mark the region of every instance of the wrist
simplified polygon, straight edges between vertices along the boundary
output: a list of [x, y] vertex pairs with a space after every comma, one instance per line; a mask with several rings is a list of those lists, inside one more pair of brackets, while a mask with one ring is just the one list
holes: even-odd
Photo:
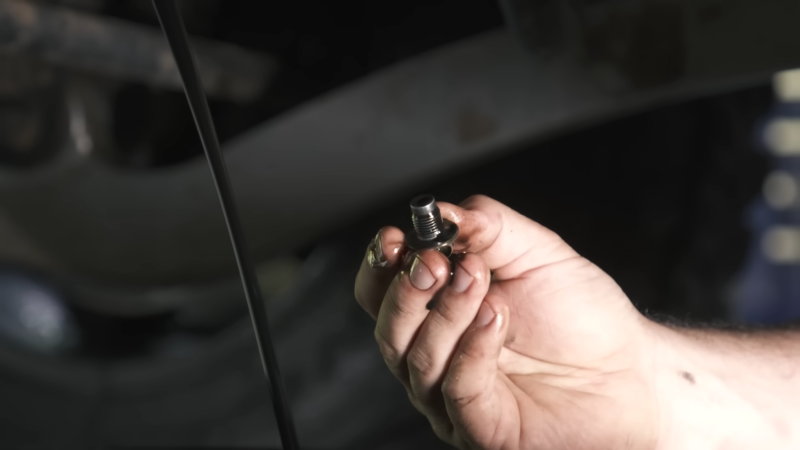
[[752, 365], [760, 363], [758, 355], [749, 355], [747, 351], [730, 342], [731, 336], [721, 332], [676, 328], [653, 323], [652, 328], [655, 351], [654, 384], [659, 403], [660, 417], [659, 450], [684, 449], [704, 449], [797, 448], [799, 436], [792, 436], [792, 428], [798, 426], [796, 411], [784, 407], [786, 393], [769, 386], [769, 377], [752, 376]]

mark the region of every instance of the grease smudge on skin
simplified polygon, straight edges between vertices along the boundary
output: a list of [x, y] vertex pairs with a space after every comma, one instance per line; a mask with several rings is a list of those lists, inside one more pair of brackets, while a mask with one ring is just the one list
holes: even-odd
[[679, 373], [682, 378], [683, 378], [691, 384], [694, 385], [696, 384], [696, 380], [694, 376], [694, 375], [689, 372], [685, 371], [680, 371]]

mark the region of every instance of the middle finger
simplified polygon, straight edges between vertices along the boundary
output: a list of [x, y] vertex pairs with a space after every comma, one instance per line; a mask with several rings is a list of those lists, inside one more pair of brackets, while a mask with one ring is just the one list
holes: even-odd
[[440, 386], [450, 360], [463, 334], [473, 322], [488, 291], [490, 279], [488, 268], [480, 257], [474, 254], [462, 254], [455, 261], [454, 275], [450, 284], [443, 291], [435, 306], [421, 326], [407, 357], [410, 383], [412, 390], [422, 404], [435, 413], [438, 406], [442, 406]]
[[386, 293], [377, 318], [375, 336], [382, 354], [391, 371], [406, 387], [410, 389], [406, 359], [408, 351], [419, 328], [429, 313], [428, 305], [448, 282], [450, 275], [450, 265], [448, 259], [437, 250], [424, 250], [411, 256], [408, 266], [395, 277]]

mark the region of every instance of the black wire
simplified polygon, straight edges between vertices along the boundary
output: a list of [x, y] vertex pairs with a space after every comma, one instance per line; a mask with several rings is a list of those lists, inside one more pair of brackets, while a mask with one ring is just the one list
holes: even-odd
[[174, 0], [153, 0], [157, 15], [172, 51], [183, 82], [185, 91], [212, 173], [229, 232], [245, 292], [264, 370], [268, 380], [269, 389], [284, 449], [298, 449], [298, 443], [289, 406], [269, 332], [268, 319], [258, 283], [250, 260], [247, 256], [245, 242], [229, 180], [208, 106], [189, 45], [184, 25]]

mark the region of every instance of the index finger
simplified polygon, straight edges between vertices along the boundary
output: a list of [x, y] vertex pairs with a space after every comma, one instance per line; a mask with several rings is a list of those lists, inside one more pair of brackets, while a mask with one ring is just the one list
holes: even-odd
[[376, 235], [368, 246], [356, 279], [354, 292], [356, 300], [373, 319], [377, 318], [383, 298], [388, 287], [400, 268], [401, 262], [405, 252], [404, 235], [402, 231], [394, 227], [384, 227]]
[[476, 253], [480, 255], [493, 272], [493, 279], [500, 281], [519, 277], [527, 271], [575, 257], [580, 256], [554, 232], [491, 198], [480, 195], [470, 197], [459, 205], [442, 202], [437, 202], [443, 217], [459, 225], [459, 235], [455, 244], [455, 251]]

